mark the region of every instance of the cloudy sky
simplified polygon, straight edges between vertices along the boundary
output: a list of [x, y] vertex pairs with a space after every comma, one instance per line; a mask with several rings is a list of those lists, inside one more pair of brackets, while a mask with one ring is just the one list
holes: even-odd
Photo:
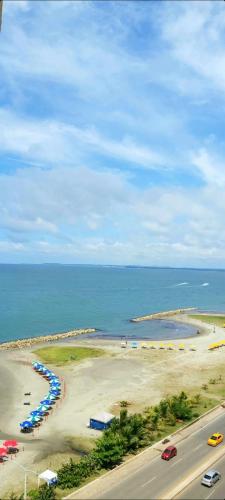
[[5, 1], [2, 31], [0, 35], [0, 262], [45, 262], [213, 267], [225, 267], [225, 2], [115, 1]]

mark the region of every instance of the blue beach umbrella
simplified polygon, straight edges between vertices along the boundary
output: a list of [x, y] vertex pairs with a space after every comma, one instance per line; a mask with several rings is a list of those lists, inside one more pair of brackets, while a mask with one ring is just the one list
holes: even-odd
[[[55, 398], [56, 400], [55, 396], [51, 397], [48, 395], [44, 401], [45, 401], [43, 404], [51, 404], [49, 405], [55, 404]], [[40, 403], [42, 404], [42, 402]]]
[[20, 427], [23, 428], [28, 427], [32, 427], [32, 423], [29, 421], [27, 420], [25, 421], [21, 423], [20, 422]]
[[59, 381], [50, 381], [50, 385], [51, 387], [55, 386], [60, 387], [61, 385]]
[[39, 417], [44, 416], [41, 414], [43, 413], [37, 410], [33, 410], [35, 411], [31, 411], [30, 414], [32, 417], [38, 416]]
[[47, 399], [53, 401], [55, 401], [57, 399], [58, 395], [49, 393], [46, 398]]
[[51, 394], [55, 395], [59, 395], [61, 391], [61, 388], [55, 387], [57, 388], [51, 388], [49, 392]]
[[40, 365], [38, 362], [33, 362], [32, 364], [34, 369], [39, 369]]
[[45, 412], [45, 413], [49, 411], [50, 408], [49, 405], [41, 405], [38, 407], [38, 411], [40, 411]]
[[37, 363], [37, 366], [38, 370], [43, 370], [44, 366], [42, 363]]
[[51, 400], [47, 399], [45, 399], [41, 401], [40, 404], [43, 405], [47, 405], [47, 406], [51, 404]]
[[27, 421], [30, 422], [32, 423], [30, 424], [35, 424], [41, 422], [43, 420], [42, 417], [35, 416], [31, 416], [29, 417], [28, 417]]

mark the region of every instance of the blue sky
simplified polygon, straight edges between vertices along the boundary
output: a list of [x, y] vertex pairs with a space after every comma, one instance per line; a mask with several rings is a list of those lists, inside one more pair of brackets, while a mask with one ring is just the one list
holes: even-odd
[[225, 267], [225, 164], [224, 160], [225, 94], [225, 11], [223, 2], [174, 2], [66, 1], [46, 2], [18, 0], [5, 3], [0, 43], [0, 262], [45, 262], [214, 267]]

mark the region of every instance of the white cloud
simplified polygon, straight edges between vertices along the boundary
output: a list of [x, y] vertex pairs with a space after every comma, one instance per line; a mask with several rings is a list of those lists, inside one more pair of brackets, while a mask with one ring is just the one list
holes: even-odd
[[183, 65], [182, 69], [188, 68], [201, 80], [203, 93], [205, 89], [205, 85], [210, 85], [209, 89], [211, 93], [217, 89], [225, 91], [225, 71], [224, 36], [225, 20], [223, 3], [210, 1], [197, 1], [191, 4], [187, 2], [182, 2], [171, 4], [164, 4], [165, 8], [161, 13], [161, 28], [164, 39], [167, 43], [172, 55], [177, 61]]
[[63, 123], [50, 120], [34, 120], [22, 118], [3, 108], [0, 112], [0, 151], [12, 152], [20, 154], [29, 159], [41, 160], [46, 163], [48, 162], [61, 163], [74, 162], [74, 157], [81, 157], [83, 149], [97, 152], [98, 154], [116, 158], [138, 166], [151, 169], [151, 168], [164, 167], [165, 159], [148, 147], [137, 144], [132, 138], [125, 137], [118, 141], [108, 139], [100, 134], [94, 129], [81, 129], [77, 127]]
[[220, 159], [215, 156], [213, 156], [208, 152], [206, 148], [201, 148], [194, 156], [193, 154], [192, 161], [193, 165], [197, 168], [202, 177], [207, 184], [216, 186], [221, 187], [225, 185], [225, 159], [224, 161]]

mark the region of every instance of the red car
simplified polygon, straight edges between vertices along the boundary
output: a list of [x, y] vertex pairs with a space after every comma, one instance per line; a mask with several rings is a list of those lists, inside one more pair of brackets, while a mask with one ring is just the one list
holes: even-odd
[[177, 450], [175, 446], [168, 446], [163, 452], [161, 456], [161, 458], [165, 460], [169, 460], [175, 456], [177, 455]]

